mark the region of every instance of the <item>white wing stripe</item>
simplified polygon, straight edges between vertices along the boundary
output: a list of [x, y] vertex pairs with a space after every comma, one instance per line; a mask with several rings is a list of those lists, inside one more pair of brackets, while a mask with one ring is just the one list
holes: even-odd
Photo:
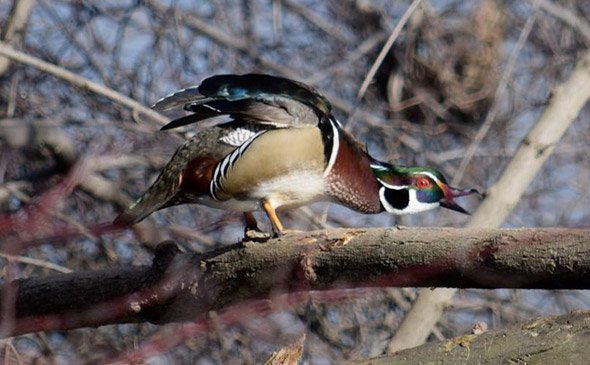
[[258, 137], [268, 130], [264, 130], [254, 134], [239, 147], [223, 158], [217, 165], [214, 171], [213, 177], [210, 186], [210, 193], [211, 197], [215, 200], [219, 200], [217, 192], [223, 189], [223, 180], [226, 179], [229, 169], [233, 167], [238, 158], [243, 154], [251, 143]]

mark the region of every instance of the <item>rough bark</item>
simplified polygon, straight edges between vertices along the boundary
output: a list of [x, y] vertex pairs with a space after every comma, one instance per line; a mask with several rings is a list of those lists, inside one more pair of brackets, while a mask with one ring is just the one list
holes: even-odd
[[558, 229], [452, 229], [448, 228], [414, 229], [397, 227], [386, 229], [368, 229], [319, 231], [288, 235], [265, 243], [243, 242], [219, 251], [201, 255], [179, 252], [175, 245], [169, 242], [160, 245], [152, 266], [116, 268], [94, 272], [76, 273], [18, 280], [11, 284], [16, 292], [16, 321], [7, 332], [12, 335], [48, 329], [65, 329], [114, 323], [145, 321], [160, 323], [195, 319], [211, 310], [221, 310], [253, 300], [271, 298], [278, 294], [342, 288], [419, 286], [424, 287], [590, 289], [590, 230]]
[[508, 329], [489, 332], [478, 335], [471, 334], [435, 343], [430, 343], [410, 349], [400, 351], [394, 354], [371, 359], [353, 362], [357, 365], [370, 365], [436, 364], [440, 365], [449, 364], [455, 365], [466, 364], [580, 364], [588, 363], [590, 356], [590, 311], [579, 311], [562, 316], [541, 318], [524, 323]]

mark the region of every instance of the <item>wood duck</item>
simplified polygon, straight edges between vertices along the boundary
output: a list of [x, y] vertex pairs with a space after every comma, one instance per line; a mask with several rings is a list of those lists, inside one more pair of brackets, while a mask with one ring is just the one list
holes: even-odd
[[161, 99], [152, 107], [156, 110], [165, 111], [182, 106], [191, 113], [164, 126], [162, 131], [198, 122], [210, 121], [177, 150], [156, 180], [143, 195], [115, 220], [114, 224], [127, 225], [137, 223], [156, 210], [180, 204], [197, 203], [221, 209], [244, 212], [248, 226], [256, 226], [251, 212], [262, 209], [270, 220], [274, 233], [280, 236], [285, 230], [275, 210], [321, 201], [335, 202], [363, 213], [379, 213], [385, 211], [396, 214], [418, 213], [440, 206], [467, 214], [453, 199], [478, 192], [474, 189], [458, 189], [450, 187], [442, 174], [431, 167], [408, 167], [389, 164], [372, 158], [361, 143], [348, 133], [331, 113], [331, 103], [314, 89], [302, 83], [284, 78], [262, 74], [218, 75], [206, 79], [198, 86], [183, 89]]

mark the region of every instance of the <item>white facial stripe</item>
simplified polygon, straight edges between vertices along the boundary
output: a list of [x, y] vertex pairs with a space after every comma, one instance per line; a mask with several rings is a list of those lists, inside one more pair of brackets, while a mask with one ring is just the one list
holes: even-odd
[[423, 172], [414, 173], [416, 176], [416, 174], [429, 176], [430, 178], [436, 182], [440, 181], [439, 180], [436, 176], [431, 173], [426, 171], [421, 171]]
[[384, 186], [390, 189], [399, 190], [406, 188], [408, 188], [404, 186], [400, 186], [389, 184], [378, 178], [377, 180]]
[[326, 169], [324, 171], [323, 175], [325, 178], [329, 174], [335, 163], [337, 156], [339, 148], [339, 132], [337, 127], [334, 123], [332, 119], [330, 119], [329, 122], [333, 132], [333, 137], [332, 150], [330, 154], [330, 158], [327, 165]]
[[409, 189], [409, 202], [408, 207], [404, 209], [404, 214], [411, 214], [425, 211], [430, 210], [439, 206], [439, 202], [433, 203], [425, 203], [418, 201], [417, 196], [417, 191], [413, 189]]

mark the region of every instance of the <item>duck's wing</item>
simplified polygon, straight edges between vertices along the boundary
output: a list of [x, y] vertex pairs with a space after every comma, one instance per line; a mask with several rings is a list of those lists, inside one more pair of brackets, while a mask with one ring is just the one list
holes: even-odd
[[204, 80], [200, 85], [178, 91], [160, 100], [152, 107], [156, 110], [163, 111], [181, 107], [193, 113], [184, 117], [177, 119], [164, 126], [162, 130], [170, 129], [221, 116], [229, 116], [233, 118], [280, 128], [316, 125], [324, 117], [329, 117], [331, 112], [331, 106], [328, 100], [313, 88], [300, 82], [281, 77], [262, 74], [255, 74], [235, 75], [229, 74], [213, 76]]

